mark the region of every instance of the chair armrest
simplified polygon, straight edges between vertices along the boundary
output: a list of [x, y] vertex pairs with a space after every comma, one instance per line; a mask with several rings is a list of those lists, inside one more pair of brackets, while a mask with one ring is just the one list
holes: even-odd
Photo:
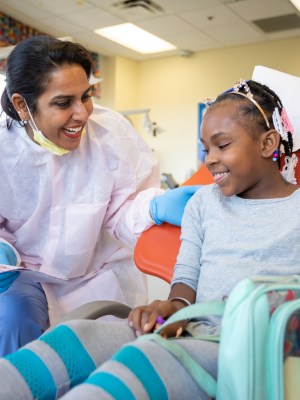
[[62, 317], [56, 322], [57, 323], [49, 328], [52, 328], [59, 324], [70, 320], [79, 319], [96, 319], [108, 315], [112, 315], [121, 318], [127, 318], [131, 309], [130, 307], [124, 304], [118, 302], [112, 301], [108, 301], [105, 300], [101, 301], [96, 301], [90, 302], [79, 307], [73, 310]]

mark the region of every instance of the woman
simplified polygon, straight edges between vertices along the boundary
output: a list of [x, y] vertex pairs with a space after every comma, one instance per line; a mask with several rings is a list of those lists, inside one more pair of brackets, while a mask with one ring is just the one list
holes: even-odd
[[[133, 306], [145, 301], [146, 289], [143, 277], [135, 268], [132, 256], [134, 243], [141, 232], [155, 223], [168, 222], [179, 223], [186, 202], [197, 187], [185, 188], [164, 193], [159, 188], [159, 175], [157, 162], [152, 152], [122, 116], [110, 110], [100, 107], [93, 109], [90, 93], [91, 58], [88, 52], [78, 44], [63, 42], [47, 36], [35, 36], [20, 43], [13, 51], [8, 60], [6, 75], [6, 86], [1, 99], [1, 105], [8, 118], [0, 124], [0, 172], [1, 186], [0, 209], [0, 264], [19, 265], [27, 269], [23, 272], [10, 271], [0, 274], [0, 355], [5, 355], [37, 337], [49, 326], [48, 311], [50, 324], [65, 313], [89, 301], [105, 299], [121, 301]], [[30, 270], [40, 271], [34, 274]]]

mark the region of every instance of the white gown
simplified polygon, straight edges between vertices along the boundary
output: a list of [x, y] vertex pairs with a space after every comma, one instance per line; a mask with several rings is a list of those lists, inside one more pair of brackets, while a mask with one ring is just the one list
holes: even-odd
[[86, 131], [78, 148], [62, 156], [55, 156], [32, 141], [27, 135], [25, 129], [14, 122], [10, 130], [7, 130], [6, 121], [0, 122], [0, 179], [1, 185], [0, 208], [0, 238], [9, 241], [19, 253], [22, 261], [21, 266], [38, 270], [49, 276], [57, 278], [59, 283], [42, 282], [48, 300], [50, 321], [52, 323], [63, 314], [89, 301], [107, 299], [125, 302], [131, 306], [147, 302], [145, 279], [135, 266], [133, 260], [133, 247], [139, 234], [153, 224], [149, 214], [149, 202], [156, 194], [161, 194], [158, 164], [152, 150], [146, 145], [122, 116], [110, 110], [96, 106], [86, 126]]

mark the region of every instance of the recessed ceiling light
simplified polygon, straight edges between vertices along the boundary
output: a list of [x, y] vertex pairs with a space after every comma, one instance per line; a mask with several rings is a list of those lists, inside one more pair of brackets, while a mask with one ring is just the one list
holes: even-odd
[[291, 3], [295, 6], [298, 11], [300, 11], [300, 0], [290, 0]]
[[168, 51], [176, 49], [176, 47], [170, 43], [161, 39], [158, 37], [140, 28], [133, 24], [129, 23], [123, 23], [125, 24], [116, 25], [99, 29], [94, 30], [95, 33], [106, 38], [131, 49], [142, 54], [149, 54]]

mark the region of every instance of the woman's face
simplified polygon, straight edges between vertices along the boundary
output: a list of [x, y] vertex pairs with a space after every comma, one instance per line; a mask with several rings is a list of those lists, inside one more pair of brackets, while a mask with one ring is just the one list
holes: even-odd
[[[49, 80], [45, 92], [37, 99], [37, 110], [33, 116], [36, 126], [43, 134], [48, 139], [57, 145], [67, 150], [74, 150], [79, 146], [84, 126], [93, 110], [93, 106], [90, 94], [91, 89], [84, 69], [80, 65], [74, 64], [66, 64], [51, 72], [48, 76]], [[30, 137], [33, 137], [33, 132], [28, 124]]]

